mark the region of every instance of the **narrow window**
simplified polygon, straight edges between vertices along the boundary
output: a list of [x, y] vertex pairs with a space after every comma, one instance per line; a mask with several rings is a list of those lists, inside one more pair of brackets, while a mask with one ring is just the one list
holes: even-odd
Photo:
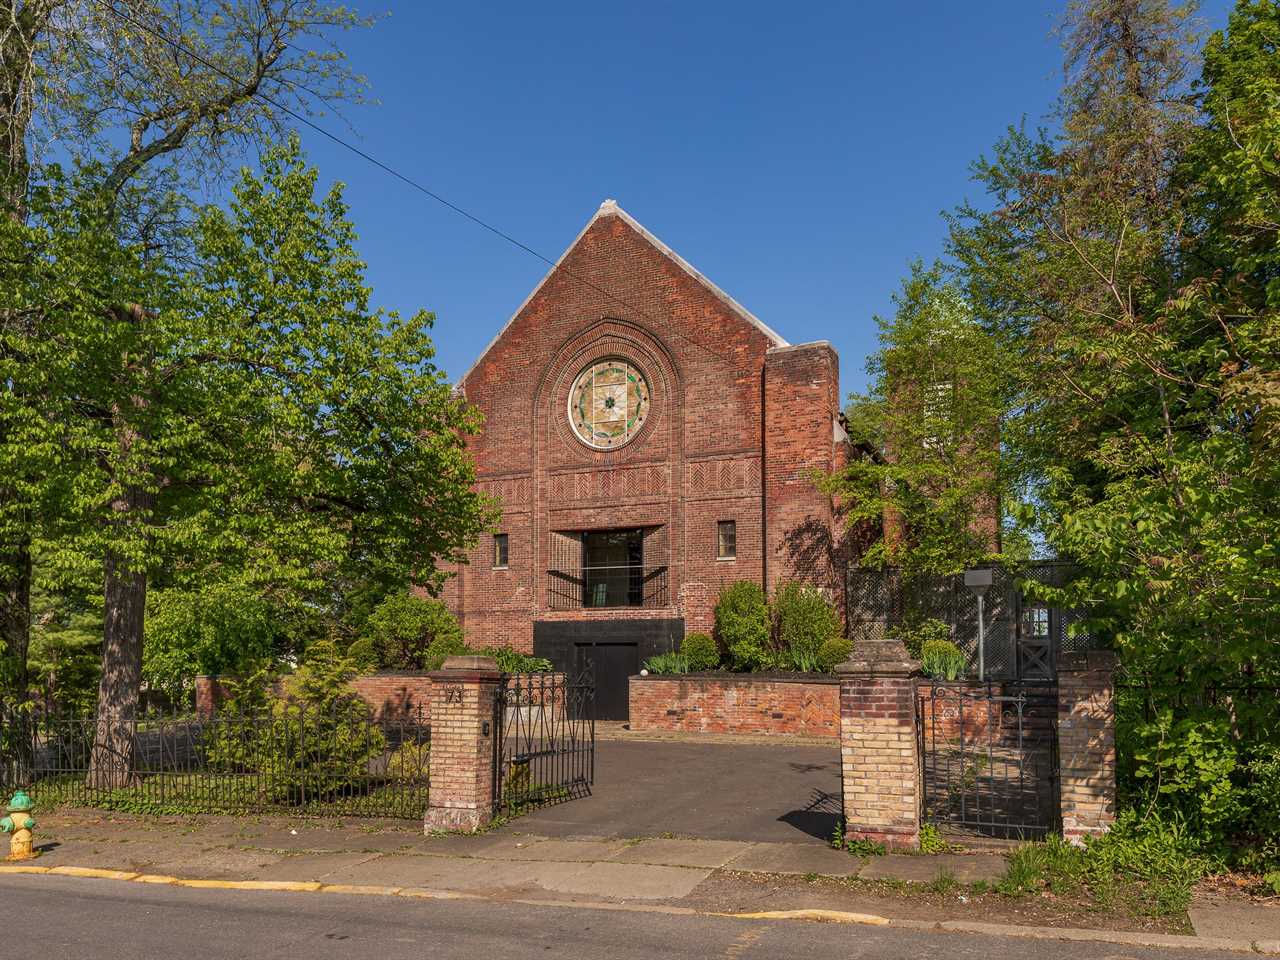
[[736, 521], [729, 520], [717, 522], [717, 559], [736, 559]]
[[504, 569], [508, 567], [509, 553], [508, 533], [494, 534], [494, 552], [493, 565], [495, 569]]

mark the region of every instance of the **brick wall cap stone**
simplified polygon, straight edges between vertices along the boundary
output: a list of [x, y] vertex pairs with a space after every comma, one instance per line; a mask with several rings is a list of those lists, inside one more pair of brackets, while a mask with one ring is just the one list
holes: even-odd
[[762, 684], [773, 683], [836, 684], [840, 678], [832, 674], [791, 672], [760, 672], [740, 673], [712, 671], [679, 674], [664, 674], [630, 675], [629, 680], [633, 682], [664, 681], [707, 683]]
[[906, 677], [918, 674], [920, 669], [919, 663], [911, 658], [902, 642], [894, 638], [875, 641], [863, 641], [858, 643], [850, 659], [836, 666], [835, 670], [840, 676], [889, 677]]

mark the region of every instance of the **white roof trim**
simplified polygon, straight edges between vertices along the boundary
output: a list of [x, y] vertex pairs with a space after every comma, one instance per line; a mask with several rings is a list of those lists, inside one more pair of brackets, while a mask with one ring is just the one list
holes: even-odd
[[605, 199], [596, 212], [481, 353], [456, 384], [461, 387], [487, 354], [498, 342], [596, 221], [606, 216], [617, 216], [630, 226], [653, 246], [706, 288], [742, 318], [754, 326], [773, 342], [773, 347], [789, 347], [789, 343], [685, 260], [624, 210], [612, 199]]

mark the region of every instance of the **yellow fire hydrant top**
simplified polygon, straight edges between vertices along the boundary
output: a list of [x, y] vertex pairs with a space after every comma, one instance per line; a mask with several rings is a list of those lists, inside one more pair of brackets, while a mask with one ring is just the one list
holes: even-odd
[[25, 792], [19, 788], [9, 802], [7, 809], [8, 815], [0, 820], [0, 832], [11, 834], [9, 860], [25, 860], [39, 856], [34, 850], [33, 833], [36, 823], [29, 813], [33, 806], [32, 802]]

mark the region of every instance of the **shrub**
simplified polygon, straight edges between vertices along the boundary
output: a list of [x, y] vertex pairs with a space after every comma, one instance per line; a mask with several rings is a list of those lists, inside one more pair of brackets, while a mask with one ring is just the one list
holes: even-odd
[[686, 635], [681, 645], [681, 652], [686, 660], [689, 672], [707, 671], [716, 669], [720, 663], [720, 655], [718, 647], [710, 635], [702, 632], [696, 632]]
[[941, 620], [930, 618], [920, 621], [914, 621], [894, 626], [889, 631], [889, 636], [902, 642], [911, 657], [918, 660], [922, 658], [924, 645], [932, 641], [950, 641], [950, 628]]
[[441, 669], [446, 659], [453, 656], [482, 655], [492, 656], [492, 651], [475, 650], [467, 645], [460, 634], [454, 634], [450, 633], [436, 638], [424, 650], [419, 661], [421, 670], [433, 671]]
[[793, 668], [802, 671], [817, 671], [820, 667], [818, 654], [823, 643], [840, 635], [841, 626], [838, 613], [822, 592], [813, 587], [792, 582], [782, 585], [774, 599], [772, 617], [777, 650], [781, 650]]
[[551, 660], [522, 653], [509, 646], [491, 648], [482, 648], [471, 651], [477, 655], [493, 656], [497, 664], [498, 669], [506, 673], [531, 673], [548, 672], [552, 670]]
[[429, 776], [429, 742], [413, 740], [407, 740], [389, 754], [387, 761], [387, 778], [395, 782], [402, 783], [427, 783]]
[[678, 674], [683, 674], [689, 671], [688, 663], [684, 655], [678, 652], [667, 652], [648, 657], [641, 666], [650, 673], [655, 675]]
[[722, 592], [715, 607], [715, 630], [720, 643], [727, 653], [732, 669], [749, 671], [769, 668], [776, 660], [769, 647], [769, 615], [765, 594], [760, 586], [750, 581], [737, 581]]
[[852, 654], [854, 646], [853, 641], [840, 637], [834, 637], [824, 642], [818, 651], [818, 668], [824, 672], [832, 672], [836, 666], [848, 659]]
[[949, 640], [932, 639], [926, 641], [922, 646], [920, 657], [921, 666], [925, 674], [935, 680], [957, 680], [963, 673], [967, 663], [967, 658], [957, 645]]
[[372, 721], [371, 708], [350, 690], [349, 683], [358, 671], [352, 660], [339, 654], [332, 641], [316, 641], [308, 647], [303, 665], [283, 682], [282, 694], [270, 692], [264, 672], [237, 686], [222, 720], [212, 726], [206, 745], [210, 770], [222, 773], [269, 773], [259, 780], [257, 802], [298, 803], [345, 791], [367, 780], [370, 762], [387, 752], [386, 738]]
[[378, 665], [377, 652], [371, 639], [363, 638], [354, 642], [348, 647], [346, 657], [352, 661], [360, 672], [366, 672], [376, 669]]
[[368, 636], [377, 654], [378, 665], [383, 668], [404, 670], [439, 669], [430, 663], [438, 659], [442, 662], [443, 656], [456, 655], [455, 648], [463, 646], [463, 633], [456, 619], [439, 600], [419, 597], [406, 593], [388, 594], [373, 611], [367, 622]]

